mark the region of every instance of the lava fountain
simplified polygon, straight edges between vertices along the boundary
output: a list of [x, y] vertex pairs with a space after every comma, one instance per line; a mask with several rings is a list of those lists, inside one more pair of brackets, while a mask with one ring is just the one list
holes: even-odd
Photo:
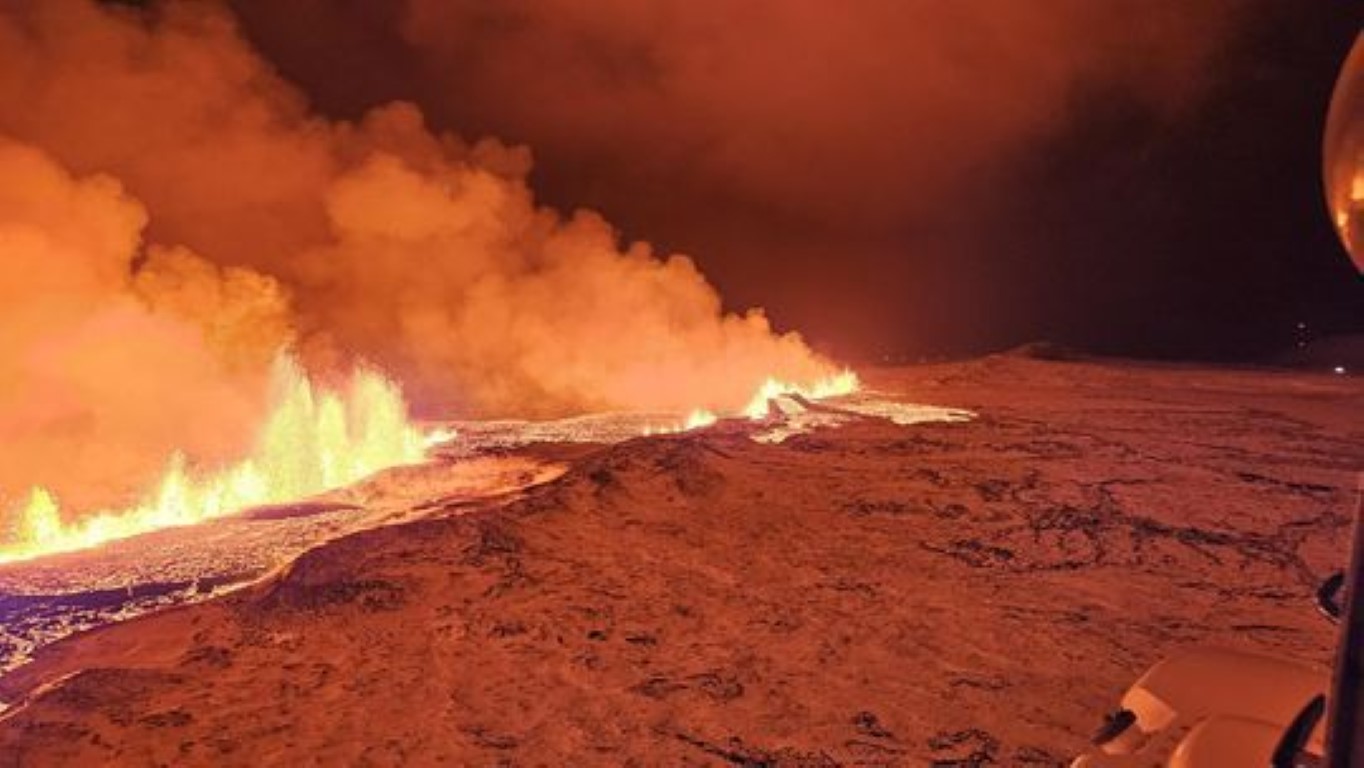
[[744, 413], [748, 418], [756, 420], [764, 418], [767, 414], [770, 400], [786, 395], [797, 395], [809, 400], [817, 400], [851, 394], [860, 390], [860, 382], [858, 376], [852, 370], [846, 369], [839, 373], [819, 380], [808, 386], [769, 377], [760, 386], [745, 408]]
[[[768, 376], [757, 388], [740, 413], [734, 414], [757, 422], [769, 416], [769, 405], [773, 400], [783, 396], [796, 395], [808, 400], [819, 400], [853, 394], [861, 390], [860, 378], [849, 368], [807, 384], [800, 384]], [[682, 422], [666, 426], [648, 426], [643, 431], [644, 436], [675, 434], [705, 428], [717, 423], [721, 417], [709, 409], [695, 408], [689, 412]]]
[[159, 481], [140, 501], [127, 508], [101, 511], [66, 522], [57, 499], [44, 488], [34, 488], [15, 513], [13, 530], [0, 543], [0, 563], [31, 559], [45, 555], [78, 550], [164, 528], [194, 524], [261, 505], [293, 501], [349, 484], [388, 467], [417, 462], [423, 458], [425, 439], [410, 420], [400, 387], [379, 371], [361, 367], [352, 372], [345, 387], [333, 391], [316, 386], [291, 358], [282, 355], [275, 363], [271, 378], [271, 409], [248, 456], [235, 464], [214, 470], [193, 469], [182, 454], [173, 455]]
[[[159, 480], [140, 500], [127, 508], [102, 510], [68, 521], [55, 495], [41, 487], [33, 488], [12, 515], [10, 532], [0, 543], [0, 564], [95, 547], [105, 543], [161, 529], [195, 524], [258, 506], [296, 501], [353, 483], [384, 469], [423, 460], [427, 446], [452, 439], [455, 433], [443, 429], [425, 435], [410, 421], [401, 386], [374, 368], [357, 367], [344, 388], [335, 391], [316, 386], [289, 356], [280, 356], [272, 372], [271, 408], [248, 457], [218, 469], [193, 468], [182, 453], [173, 454]], [[860, 388], [856, 374], [847, 370], [809, 384], [798, 384], [767, 377], [738, 416], [764, 419], [771, 399], [792, 393], [813, 400], [854, 393]], [[708, 427], [719, 419], [711, 410], [695, 409], [678, 426], [646, 429], [645, 434], [675, 433]]]

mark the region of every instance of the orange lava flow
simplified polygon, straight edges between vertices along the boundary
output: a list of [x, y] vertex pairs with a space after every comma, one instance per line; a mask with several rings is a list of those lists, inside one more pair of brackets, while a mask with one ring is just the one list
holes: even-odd
[[127, 508], [102, 511], [70, 521], [64, 519], [57, 499], [45, 489], [35, 487], [13, 515], [14, 526], [0, 537], [0, 563], [31, 559], [46, 555], [83, 549], [163, 528], [188, 525], [227, 515], [250, 507], [295, 500], [349, 484], [385, 468], [422, 461], [425, 439], [408, 419], [407, 407], [398, 385], [377, 371], [357, 368], [342, 391], [319, 390], [293, 361], [281, 357], [273, 371], [273, 406], [249, 456], [230, 466], [213, 471], [191, 470], [183, 456], [173, 456], [159, 481], [139, 502]]
[[[12, 514], [9, 529], [0, 533], [0, 564], [88, 548], [164, 528], [189, 525], [233, 514], [250, 507], [294, 501], [350, 484], [386, 468], [422, 461], [427, 447], [454, 438], [454, 431], [438, 430], [426, 436], [411, 423], [400, 387], [381, 373], [368, 369], [356, 369], [343, 391], [320, 390], [290, 358], [280, 358], [273, 373], [273, 408], [261, 429], [250, 455], [235, 464], [210, 471], [192, 469], [181, 454], [172, 457], [160, 479], [137, 503], [125, 508], [100, 511], [68, 521], [53, 493], [36, 486]], [[845, 371], [805, 385], [767, 378], [738, 417], [766, 418], [771, 399], [793, 394], [812, 400], [855, 393], [861, 387], [855, 372]], [[679, 425], [645, 430], [647, 434], [675, 433], [708, 427], [720, 418], [714, 412], [696, 408]]]
[[845, 369], [839, 373], [825, 378], [808, 385], [802, 385], [770, 378], [763, 382], [744, 410], [744, 415], [751, 419], [762, 419], [767, 415], [769, 402], [774, 398], [794, 394], [809, 400], [817, 400], [856, 393], [860, 388], [860, 381], [855, 372]]
[[[768, 414], [770, 401], [784, 395], [797, 395], [808, 400], [818, 400], [857, 393], [862, 388], [858, 376], [849, 368], [838, 373], [804, 385], [768, 377], [757, 389], [740, 415], [752, 420], [763, 420]], [[682, 423], [670, 426], [645, 428], [644, 435], [673, 434], [695, 430], [715, 424], [720, 418], [714, 412], [704, 409], [693, 409]]]

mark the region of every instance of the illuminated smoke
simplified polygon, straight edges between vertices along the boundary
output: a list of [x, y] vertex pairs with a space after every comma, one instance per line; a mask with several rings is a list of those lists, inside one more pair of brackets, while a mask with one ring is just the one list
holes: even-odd
[[473, 144], [427, 130], [416, 107], [399, 103], [378, 108], [356, 124], [327, 122], [308, 113], [299, 94], [281, 80], [242, 42], [227, 14], [203, 5], [169, 5], [150, 15], [99, 8], [77, 0], [7, 5], [0, 26], [0, 131], [41, 146], [73, 171], [111, 173], [148, 207], [152, 240], [185, 245], [219, 265], [244, 265], [281, 282], [291, 294], [302, 353], [313, 366], [359, 355], [400, 376], [419, 407], [456, 407], [467, 412], [537, 414], [604, 408], [736, 408], [767, 375], [800, 381], [831, 372], [796, 336], [776, 337], [760, 312], [725, 316], [718, 296], [688, 258], [656, 256], [646, 244], [621, 245], [608, 223], [590, 211], [563, 215], [536, 205], [526, 182], [529, 152], [488, 140]]
[[537, 190], [554, 200], [601, 209], [627, 230], [695, 253], [730, 301], [762, 302], [787, 323], [795, 320], [844, 352], [908, 343], [922, 350], [959, 348], [1005, 332], [1034, 275], [1067, 264], [1061, 254], [1038, 261], [1024, 254], [1040, 246], [1010, 220], [1037, 213], [1035, 201], [1065, 194], [1053, 186], [1036, 196], [1034, 169], [1088, 156], [1119, 119], [1134, 163], [1180, 132], [1226, 78], [1223, 58], [1249, 37], [1270, 0], [860, 0], [842, 3], [821, 0], [397, 0], [374, 2], [229, 0], [266, 56], [331, 114], [355, 115], [400, 93], [421, 103], [432, 125], [476, 130], [527, 143], [537, 151]]
[[[0, 498], [12, 498], [34, 483], [49, 487], [77, 506], [140, 485], [176, 449], [212, 462], [240, 451], [261, 414], [265, 370], [254, 364], [287, 340], [283, 293], [271, 280], [236, 269], [222, 270], [183, 250], [145, 249], [145, 282], [133, 276], [131, 265], [138, 257], [145, 210], [106, 175], [75, 180], [35, 148], [0, 141], [0, 337]], [[230, 329], [216, 326], [230, 317]]]
[[418, 406], [468, 414], [540, 415], [595, 409], [736, 410], [766, 378], [809, 382], [836, 372], [794, 335], [776, 335], [760, 310], [731, 315], [689, 258], [655, 254], [646, 243], [623, 244], [602, 217], [584, 210], [565, 215], [537, 205], [527, 183], [529, 151], [490, 140], [473, 143], [429, 131], [416, 107], [398, 102], [377, 108], [353, 124], [311, 115], [302, 97], [242, 42], [229, 15], [210, 4], [172, 4], [145, 11], [78, 0], [22, 0], [0, 6], [0, 434], [0, 500], [16, 500], [34, 485], [52, 489], [67, 507], [82, 509], [129, 500], [179, 451], [197, 465], [222, 465], [243, 456], [266, 414], [270, 363], [283, 345], [291, 345], [315, 374], [336, 376], [365, 360], [396, 376]]

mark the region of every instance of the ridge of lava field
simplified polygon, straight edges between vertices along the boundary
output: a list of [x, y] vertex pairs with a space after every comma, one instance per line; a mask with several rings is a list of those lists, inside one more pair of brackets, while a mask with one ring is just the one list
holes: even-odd
[[[559, 476], [566, 469], [559, 459], [579, 452], [574, 446], [610, 446], [648, 433], [677, 434], [677, 414], [603, 413], [543, 421], [449, 421], [430, 431], [446, 438], [431, 447], [426, 462], [385, 470], [357, 484], [288, 504], [257, 507], [189, 526], [170, 527], [85, 549], [0, 565], [0, 675], [29, 662], [40, 648], [70, 635], [159, 610], [216, 597], [248, 585], [325, 541], [379, 526], [422, 519], [442, 511], [505, 497]], [[764, 419], [735, 419], [716, 429], [733, 429], [760, 442], [777, 442], [818, 429], [835, 427], [869, 415], [902, 424], [971, 418], [968, 412], [885, 400], [872, 393], [852, 393], [839, 399], [837, 406], [817, 404], [797, 395], [773, 397], [771, 411]]]
[[[1364, 383], [1356, 377], [1099, 361], [1056, 362], [1011, 355], [961, 363], [871, 371], [868, 384], [901, 400], [944, 407], [923, 423], [897, 423], [875, 404], [765, 443], [744, 423], [622, 441], [499, 443], [494, 429], [424, 471], [398, 470], [305, 507], [261, 512], [229, 525], [316, 525], [361, 508], [376, 519], [299, 544], [290, 564], [226, 595], [56, 641], [0, 680], [0, 761], [70, 766], [122, 761], [184, 765], [321, 764], [518, 764], [575, 754], [574, 764], [915, 765], [1060, 765], [1083, 748], [1088, 734], [1142, 669], [1179, 647], [1214, 645], [1273, 652], [1320, 664], [1328, 659], [1333, 632], [1310, 604], [1316, 583], [1343, 562], [1356, 475], [1364, 464]], [[469, 464], [494, 480], [470, 493]]]

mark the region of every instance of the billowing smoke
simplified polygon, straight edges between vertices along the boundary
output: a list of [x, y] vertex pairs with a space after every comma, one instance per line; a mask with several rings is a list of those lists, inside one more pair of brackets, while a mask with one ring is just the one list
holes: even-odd
[[[596, 212], [559, 212], [538, 203], [530, 187], [531, 151], [495, 138], [468, 141], [443, 129], [489, 133], [543, 147], [560, 160], [546, 178], [562, 191], [565, 175], [583, 179], [583, 199], [625, 212], [646, 236], [655, 225], [673, 242], [725, 242], [716, 264], [750, 273], [742, 299], [761, 300], [753, 286], [800, 283], [821, 318], [866, 316], [835, 289], [910, 228], [934, 237], [936, 222], [970, 220], [1000, 158], [1061, 122], [1077, 83], [1119, 83], [1156, 112], [1177, 111], [1191, 97], [1231, 0], [1163, 4], [1058, 0], [1043, 7], [1008, 2], [938, 3], [867, 0], [833, 11], [823, 2], [543, 2], [249, 3], [236, 9], [273, 57], [268, 61], [246, 42], [231, 9], [219, 3], [98, 3], [93, 0], [14, 0], [0, 6], [0, 375], [0, 499], [40, 482], [79, 507], [82, 493], [143, 482], [176, 448], [207, 462], [239, 450], [259, 416], [269, 361], [287, 343], [314, 373], [338, 372], [363, 359], [397, 376], [420, 411], [472, 415], [544, 415], [597, 409], [735, 410], [767, 375], [807, 382], [833, 369], [796, 335], [775, 333], [761, 310], [732, 314], [692, 260], [628, 242]], [[882, 259], [875, 286], [911, 285], [892, 259]], [[306, 95], [278, 73], [272, 62], [305, 81]]]
[[275, 350], [289, 342], [315, 371], [338, 370], [361, 358], [401, 378], [419, 406], [479, 414], [546, 414], [588, 409], [738, 409], [766, 375], [806, 381], [832, 370], [795, 335], [776, 335], [760, 311], [726, 315], [715, 291], [685, 256], [661, 257], [644, 244], [622, 245], [610, 225], [591, 211], [564, 215], [537, 205], [527, 183], [529, 152], [488, 140], [472, 144], [428, 129], [417, 107], [400, 102], [379, 106], [354, 123], [323, 120], [242, 41], [228, 12], [202, 3], [136, 9], [77, 0], [20, 0], [0, 8], [0, 334], [0, 498], [41, 482], [78, 507], [92, 496], [144, 482], [176, 448], [207, 462], [238, 451], [259, 419], [264, 378]]
[[[106, 494], [134, 491], [178, 449], [210, 461], [231, 457], [251, 436], [246, 426], [259, 422], [262, 406], [262, 363], [288, 338], [283, 295], [273, 280], [239, 270], [219, 268], [182, 249], [139, 248], [146, 211], [109, 176], [74, 179], [39, 150], [0, 139], [0, 252], [4, 258], [0, 292], [0, 467], [0, 489], [13, 496], [33, 484], [46, 485], [77, 506], [96, 502]], [[141, 257], [143, 268], [134, 275], [130, 266]]]
[[[1206, 82], [1200, 73], [1227, 25], [1236, 0], [1185, 0], [1181, 2], [1054, 0], [1039, 4], [1006, 0], [860, 0], [835, 7], [821, 0], [664, 0], [515, 0], [491, 4], [475, 0], [404, 0], [388, 22], [396, 37], [411, 50], [422, 99], [442, 116], [496, 125], [537, 147], [554, 148], [608, 172], [695, 180], [746, 203], [848, 232], [892, 226], [910, 213], [940, 212], [1012, 148], [1066, 120], [1074, 85], [1094, 81], [1122, 89], [1160, 110], [1177, 109]], [[250, 17], [286, 17], [300, 6], [335, 7], [323, 0], [257, 5]], [[352, 13], [377, 11], [360, 3]]]
[[[422, 105], [430, 123], [527, 143], [537, 151], [537, 190], [558, 202], [602, 209], [627, 231], [696, 255], [730, 302], [761, 304], [844, 354], [856, 348], [969, 348], [977, 337], [1007, 339], [1044, 304], [1059, 305], [1050, 292], [1029, 295], [1069, 265], [1019, 225], [1029, 200], [1057, 192], [1038, 188], [1026, 169], [1083, 157], [1084, 136], [1104, 135], [1106, 118], [1131, 126], [1133, 162], [1153, 151], [1146, 142], [1174, 132], [1222, 77], [1219, 60], [1265, 0], [857, 0], [851, 3], [822, 0], [398, 0], [376, 3], [232, 1], [249, 36], [327, 111], [349, 115], [399, 94]], [[1091, 166], [1095, 179], [1114, 171]]]

